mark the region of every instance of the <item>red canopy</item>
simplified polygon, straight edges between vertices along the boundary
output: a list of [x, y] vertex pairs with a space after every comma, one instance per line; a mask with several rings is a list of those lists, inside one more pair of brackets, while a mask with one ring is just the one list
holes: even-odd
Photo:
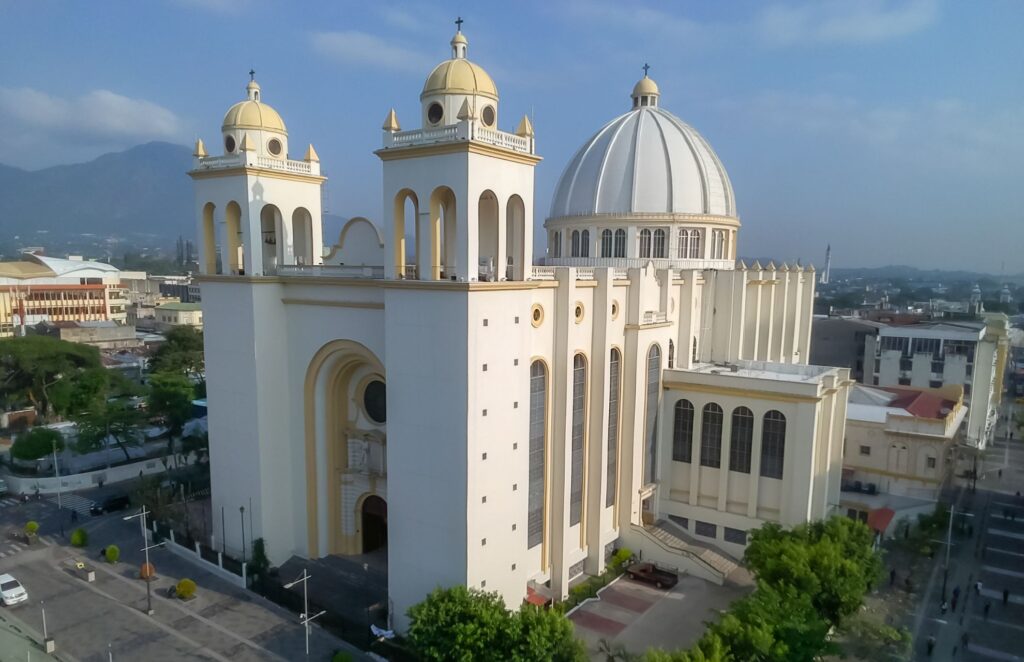
[[867, 520], [867, 524], [870, 528], [879, 533], [884, 533], [894, 517], [895, 513], [891, 508], [879, 508], [869, 512]]

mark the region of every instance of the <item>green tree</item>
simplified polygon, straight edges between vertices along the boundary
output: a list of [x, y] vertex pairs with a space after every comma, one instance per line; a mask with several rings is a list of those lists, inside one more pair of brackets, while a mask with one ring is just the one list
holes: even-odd
[[715, 632], [707, 632], [691, 649], [668, 652], [660, 650], [649, 650], [644, 657], [645, 662], [749, 662], [733, 655], [723, 640]]
[[191, 417], [193, 394], [193, 387], [188, 378], [181, 374], [170, 372], [160, 372], [151, 375], [149, 379], [149, 389], [148, 408], [150, 413], [163, 419], [169, 430], [172, 439], [180, 435], [184, 425]]
[[94, 400], [97, 392], [102, 392], [100, 385], [105, 377], [98, 350], [94, 347], [72, 343], [46, 336], [27, 336], [0, 340], [0, 400], [6, 406], [18, 406], [30, 403], [42, 418], [56, 413], [65, 414], [85, 402]]
[[510, 651], [510, 659], [524, 661], [546, 661], [567, 662], [587, 659], [586, 650], [582, 642], [576, 638], [572, 624], [561, 612], [541, 608], [535, 605], [524, 604], [517, 613], [513, 614], [513, 618], [518, 621], [518, 633], [515, 644]]
[[128, 445], [137, 445], [140, 441], [139, 427], [143, 421], [143, 416], [134, 406], [122, 400], [104, 401], [77, 415], [74, 419], [78, 429], [77, 451], [86, 452], [103, 448], [106, 439], [112, 439], [125, 456], [126, 461], [131, 459], [128, 449]]
[[65, 445], [63, 435], [56, 430], [43, 427], [37, 427], [26, 431], [17, 437], [9, 452], [16, 459], [29, 461], [41, 458], [51, 453], [55, 446], [58, 451], [64, 450]]
[[205, 370], [202, 332], [190, 327], [183, 326], [174, 328], [167, 333], [166, 341], [158, 347], [150, 361], [149, 367], [151, 372], [168, 372], [177, 373], [186, 377], [195, 382], [201, 381]]

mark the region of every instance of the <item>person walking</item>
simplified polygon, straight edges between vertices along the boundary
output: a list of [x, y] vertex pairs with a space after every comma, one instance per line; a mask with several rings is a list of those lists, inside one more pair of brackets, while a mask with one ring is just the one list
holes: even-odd
[[934, 636], [929, 636], [926, 642], [926, 652], [928, 657], [931, 658], [935, 645], [936, 641]]
[[961, 645], [962, 649], [966, 652], [968, 649], [969, 640], [969, 636], [968, 632], [964, 631], [961, 637]]
[[991, 606], [991, 602], [986, 602], [983, 609], [984, 617], [985, 620], [987, 620], [990, 610]]
[[940, 610], [942, 615], [945, 615], [948, 609], [948, 603], [944, 600], [943, 599], [940, 606]]
[[1009, 590], [1005, 588], [1003, 590], [1002, 599], [1003, 605], [1004, 607], [1008, 605], [1009, 594]]
[[980, 596], [983, 585], [981, 581], [980, 580], [975, 583], [975, 587], [976, 595]]
[[955, 613], [957, 609], [958, 598], [955, 594], [952, 596], [951, 603], [951, 608], [954, 613]]
[[892, 568], [890, 572], [890, 584], [888, 585], [892, 586], [895, 584], [897, 573], [895, 568]]

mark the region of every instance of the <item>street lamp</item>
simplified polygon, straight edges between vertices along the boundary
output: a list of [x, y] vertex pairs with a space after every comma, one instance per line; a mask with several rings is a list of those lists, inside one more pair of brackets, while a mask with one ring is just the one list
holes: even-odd
[[52, 448], [54, 468], [57, 491], [57, 500], [59, 519], [60, 533], [61, 537], [64, 537], [63, 517], [62, 506], [62, 496], [59, 469], [57, 461], [57, 454], [56, 439], [52, 439]]
[[244, 527], [245, 521], [244, 517], [245, 507], [240, 505], [241, 534], [242, 540], [242, 562], [244, 565], [246, 561], [245, 538], [245, 534]]
[[323, 610], [314, 615], [309, 616], [308, 601], [308, 592], [307, 583], [311, 576], [307, 574], [307, 570], [303, 568], [302, 574], [299, 578], [292, 582], [284, 585], [283, 588], [289, 589], [299, 583], [303, 583], [304, 610], [299, 619], [305, 630], [305, 649], [306, 657], [309, 658], [309, 648], [310, 622], [327, 612]]
[[[150, 569], [149, 556], [149, 550], [155, 548], [163, 546], [165, 541], [152, 545], [147, 544], [148, 540], [146, 530], [146, 524], [148, 512], [144, 504], [141, 511], [134, 515], [122, 517], [126, 521], [140, 517], [140, 529], [142, 534], [144, 547], [139, 551], [143, 551], [145, 555], [145, 569], [148, 574]], [[151, 594], [151, 575], [147, 574], [145, 578], [147, 589], [147, 615], [153, 615], [154, 611], [152, 607]]]

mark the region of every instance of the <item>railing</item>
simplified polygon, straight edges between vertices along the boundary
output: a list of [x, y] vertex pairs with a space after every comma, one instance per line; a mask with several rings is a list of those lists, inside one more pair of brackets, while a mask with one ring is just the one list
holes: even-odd
[[701, 270], [705, 269], [730, 270], [735, 268], [735, 262], [731, 260], [648, 258], [552, 257], [545, 257], [544, 264], [550, 266], [597, 267], [607, 266], [619, 269], [632, 268], [643, 268], [650, 264], [656, 269], [688, 270], [692, 269]]
[[496, 130], [489, 129], [482, 127], [476, 126], [472, 136], [476, 140], [514, 151], [526, 153], [532, 153], [531, 142], [529, 138]]
[[667, 317], [666, 313], [655, 311], [647, 311], [642, 314], [641, 321], [642, 325], [654, 324], [659, 323], [663, 323], [667, 321]]
[[541, 266], [533, 266], [531, 269], [529, 280], [550, 281], [556, 280], [555, 274], [555, 270], [553, 267]]
[[197, 158], [195, 164], [195, 170], [213, 170], [247, 166], [292, 173], [318, 175], [320, 172], [319, 163], [286, 159], [279, 159], [257, 156], [247, 152], [235, 154]]
[[257, 164], [259, 167], [303, 174], [313, 174], [312, 163], [304, 161], [299, 161], [287, 159], [283, 160], [264, 157], [258, 157]]
[[578, 268], [576, 271], [576, 276], [577, 280], [596, 280], [595, 272], [595, 268]]
[[413, 130], [396, 132], [386, 132], [383, 141], [384, 148], [401, 148], [410, 146], [463, 141], [475, 141], [489, 144], [509, 150], [529, 154], [533, 153], [533, 142], [531, 138], [483, 127], [475, 120], [463, 120], [458, 123], [438, 128]]
[[384, 266], [317, 265], [282, 265], [277, 267], [277, 274], [281, 276], [326, 277], [368, 279], [384, 279]]
[[414, 145], [442, 142], [450, 142], [460, 139], [468, 139], [468, 134], [460, 136], [459, 125], [452, 125], [436, 129], [423, 129], [392, 133], [385, 135], [385, 147], [402, 147]]

